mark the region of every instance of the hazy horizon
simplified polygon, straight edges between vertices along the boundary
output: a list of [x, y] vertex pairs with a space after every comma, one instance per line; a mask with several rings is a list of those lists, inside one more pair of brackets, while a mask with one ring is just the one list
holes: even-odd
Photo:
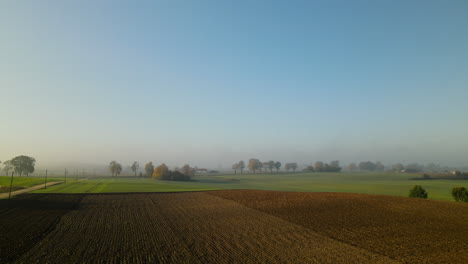
[[468, 30], [468, 1], [416, 1], [138, 1], [2, 1], [0, 8], [0, 162], [22, 154], [36, 157], [38, 167], [72, 164], [104, 165], [115, 159], [126, 166], [137, 160], [141, 166], [148, 162], [216, 168], [228, 168], [232, 163], [253, 158], [310, 164], [315, 161], [339, 160], [343, 163], [378, 160], [385, 164], [417, 162], [423, 164], [433, 162], [449, 166], [468, 166]]

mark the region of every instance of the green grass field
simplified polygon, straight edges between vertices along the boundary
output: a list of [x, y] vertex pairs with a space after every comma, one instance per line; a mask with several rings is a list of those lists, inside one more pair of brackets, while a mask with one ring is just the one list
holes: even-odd
[[[13, 180], [13, 185], [12, 189], [15, 190], [26, 188], [37, 185], [45, 183], [45, 179], [41, 177], [42, 178], [34, 177], [21, 177], [15, 176]], [[11, 179], [11, 177], [5, 176], [0, 176], [0, 192], [8, 192], [9, 190], [10, 183]], [[48, 178], [47, 180], [48, 182], [64, 180], [60, 178]]]
[[468, 181], [460, 180], [408, 180], [416, 175], [386, 172], [370, 173], [357, 172], [355, 173], [306, 173], [284, 174], [255, 174], [212, 176], [195, 176], [193, 181], [187, 182], [156, 181], [148, 178], [97, 178], [79, 182], [72, 182], [51, 187], [44, 190], [34, 191], [38, 193], [101, 193], [124, 192], [169, 192], [227, 189], [250, 189], [309, 192], [344, 192], [357, 193], [380, 194], [399, 196], [407, 196], [411, 187], [417, 184], [422, 186], [428, 191], [429, 199], [444, 200], [452, 200], [450, 193], [451, 188], [458, 186], [468, 186]]

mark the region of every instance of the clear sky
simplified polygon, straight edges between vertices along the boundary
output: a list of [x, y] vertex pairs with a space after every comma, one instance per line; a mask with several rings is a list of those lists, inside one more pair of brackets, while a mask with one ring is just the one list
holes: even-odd
[[39, 164], [57, 164], [65, 162], [106, 163], [114, 159], [126, 164], [136, 159], [142, 164], [149, 161], [180, 165], [186, 162], [200, 166], [228, 166], [235, 161], [254, 157], [264, 160], [296, 161], [302, 164], [337, 159], [343, 162], [369, 160], [387, 163], [415, 161], [425, 163], [432, 161], [450, 165], [468, 165], [468, 0], [339, 1], [232, 1], [228, 0], [198, 1], [62, 1], [6, 0], [0, 3], [0, 161], [22, 154], [35, 156]]

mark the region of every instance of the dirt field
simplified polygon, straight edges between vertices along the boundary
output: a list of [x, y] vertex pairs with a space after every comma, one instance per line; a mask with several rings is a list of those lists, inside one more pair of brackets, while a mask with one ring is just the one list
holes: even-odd
[[242, 191], [217, 191], [210, 194], [235, 201], [251, 208], [273, 215], [289, 222], [298, 224], [320, 234], [403, 262], [416, 263], [468, 263], [468, 204], [389, 196], [341, 193], [302, 193], [246, 190]]
[[[468, 206], [457, 204], [380, 196], [337, 194], [315, 194], [251, 191], [213, 191], [208, 192], [135, 194], [94, 194], [84, 195], [30, 194], [21, 196], [11, 201], [0, 201], [0, 231], [3, 238], [0, 243], [0, 263], [264, 263], [344, 263], [457, 262], [467, 260], [466, 245]], [[442, 215], [425, 219], [428, 214], [417, 215], [426, 210], [439, 210]], [[419, 234], [412, 228], [425, 228], [426, 234]], [[431, 245], [429, 249], [416, 250], [427, 244]], [[424, 209], [413, 208], [416, 203]], [[424, 240], [417, 244], [411, 243], [420, 239]], [[396, 233], [388, 232], [393, 228]], [[369, 238], [373, 243], [365, 242]]]

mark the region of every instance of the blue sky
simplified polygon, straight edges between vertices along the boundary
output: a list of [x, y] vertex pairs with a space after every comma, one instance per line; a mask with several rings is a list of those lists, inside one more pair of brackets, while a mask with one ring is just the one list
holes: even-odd
[[66, 162], [103, 163], [115, 159], [127, 164], [133, 161], [178, 164], [186, 162], [202, 166], [228, 166], [234, 161], [256, 157], [263, 160], [297, 161], [301, 163], [338, 159], [342, 161], [379, 160], [387, 163], [416, 161], [424, 163], [432, 161], [452, 165], [468, 164], [468, 29], [468, 1], [163, 1], [32, 1], [1, 1], [0, 6], [0, 161], [22, 153], [32, 155], [45, 165]]

